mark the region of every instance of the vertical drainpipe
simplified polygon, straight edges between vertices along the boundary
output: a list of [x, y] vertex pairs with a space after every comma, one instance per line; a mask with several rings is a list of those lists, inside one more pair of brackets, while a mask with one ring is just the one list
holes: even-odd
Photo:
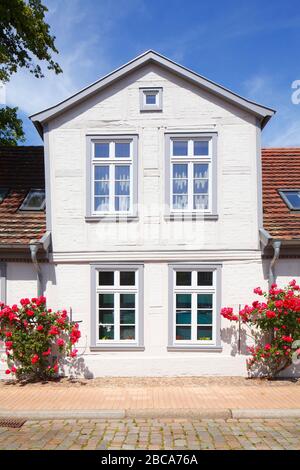
[[274, 283], [276, 279], [275, 272], [275, 265], [280, 255], [281, 241], [277, 240], [273, 240], [272, 245], [274, 250], [274, 254], [269, 267], [269, 289], [273, 283]]
[[34, 266], [37, 276], [37, 295], [38, 297], [42, 295], [43, 295], [42, 280], [42, 273], [40, 265], [37, 259], [37, 254], [39, 247], [39, 245], [35, 244], [30, 244], [30, 249], [32, 262]]

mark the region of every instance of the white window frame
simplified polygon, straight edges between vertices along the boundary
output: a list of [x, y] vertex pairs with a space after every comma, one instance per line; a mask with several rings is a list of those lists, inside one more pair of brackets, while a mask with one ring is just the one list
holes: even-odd
[[[91, 337], [92, 343], [91, 347], [97, 349], [101, 348], [106, 349], [120, 349], [124, 348], [143, 349], [143, 343], [144, 339], [143, 334], [143, 265], [94, 265], [92, 268], [92, 280], [91, 284], [92, 290], [92, 328]], [[135, 294], [135, 339], [120, 339], [120, 294]], [[99, 328], [100, 324], [99, 317], [99, 294], [106, 294], [114, 294], [114, 339], [109, 339], [101, 340], [99, 337]], [[114, 285], [107, 286], [103, 285], [99, 285], [99, 271], [114, 272]], [[126, 286], [120, 285], [120, 272], [135, 272], [135, 286]]]
[[[162, 111], [162, 88], [160, 87], [143, 87], [145, 88], [140, 88], [140, 111]], [[155, 94], [156, 96], [156, 101], [154, 104], [150, 104], [146, 103], [146, 96], [150, 94], [152, 95]]]
[[[137, 216], [137, 173], [138, 169], [137, 154], [137, 135], [110, 135], [108, 136], [87, 136], [87, 151], [88, 155], [87, 162], [87, 196], [86, 219], [108, 218], [117, 216], [131, 218]], [[116, 166], [129, 166], [130, 184], [130, 201], [129, 210], [115, 210], [115, 170]], [[102, 167], [109, 167], [109, 208], [104, 210], [95, 210], [95, 167]], [[130, 153], [129, 157], [115, 157], [115, 143], [130, 143]], [[95, 157], [95, 145], [98, 144], [108, 143], [109, 147], [109, 157]]]
[[[169, 349], [172, 350], [189, 348], [194, 349], [202, 349], [221, 348], [220, 329], [220, 315], [219, 315], [221, 300], [221, 265], [169, 265], [169, 302], [170, 306], [169, 313]], [[176, 294], [191, 294], [191, 340], [180, 340], [176, 339]], [[198, 324], [197, 319], [197, 294], [212, 294], [212, 324], [207, 324], [207, 326], [212, 326], [212, 340], [197, 340], [197, 328]], [[176, 286], [176, 273], [179, 272], [191, 272], [192, 281], [190, 286]], [[212, 272], [212, 286], [197, 286], [197, 278], [198, 272]]]
[[[217, 133], [180, 133], [176, 134], [166, 134], [166, 154], [165, 163], [166, 185], [166, 198], [167, 216], [179, 214], [201, 215], [205, 218], [213, 218], [217, 219], [217, 152]], [[188, 204], [186, 208], [173, 208], [173, 164], [186, 164], [188, 167]], [[208, 207], [205, 209], [194, 209], [194, 164], [208, 164]], [[188, 151], [186, 156], [175, 156], [173, 153], [173, 141], [188, 141]], [[194, 155], [194, 142], [203, 141], [208, 142], [208, 155]]]

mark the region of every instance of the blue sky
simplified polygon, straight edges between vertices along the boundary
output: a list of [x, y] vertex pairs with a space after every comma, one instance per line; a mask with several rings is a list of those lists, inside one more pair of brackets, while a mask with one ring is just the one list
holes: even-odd
[[26, 133], [26, 144], [40, 144], [41, 140], [27, 116], [56, 103], [148, 49], [153, 49], [210, 79], [246, 97], [276, 109], [277, 113], [263, 132], [263, 145], [268, 146], [291, 146], [300, 145], [300, 106], [292, 103], [292, 82], [300, 79], [299, 45], [300, 41], [300, 16], [299, 1], [289, 0], [285, 2], [277, 0], [215, 0], [211, 2], [200, 0], [43, 0], [49, 10], [47, 20], [56, 39], [56, 43], [59, 53], [57, 59], [65, 72], [58, 76], [46, 70], [45, 78], [37, 80], [26, 70], [19, 71], [7, 86], [7, 104], [19, 106]]

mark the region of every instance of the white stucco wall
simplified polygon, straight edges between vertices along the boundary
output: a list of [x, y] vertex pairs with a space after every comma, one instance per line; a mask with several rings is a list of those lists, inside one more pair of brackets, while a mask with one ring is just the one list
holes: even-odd
[[[49, 153], [51, 193], [51, 213], [54, 260], [72, 259], [83, 260], [92, 252], [120, 250], [124, 252], [142, 250], [150, 252], [154, 250], [233, 249], [258, 250], [257, 152], [257, 130], [255, 117], [157, 67], [148, 65], [57, 118], [49, 122]], [[165, 144], [164, 136], [166, 132], [212, 132], [218, 132], [218, 208], [219, 220], [194, 223], [186, 221], [183, 228], [177, 222], [165, 221], [163, 208], [165, 200], [164, 162]], [[138, 177], [139, 220], [129, 224], [89, 223], [85, 222], [86, 192], [86, 135], [139, 134], [138, 157], [139, 162]], [[158, 113], [141, 113], [139, 105], [139, 88], [149, 86], [163, 87], [163, 111]]]
[[[90, 264], [84, 263], [76, 263], [46, 264], [42, 265], [43, 277], [47, 281], [45, 290], [49, 306], [54, 309], [71, 308], [73, 320], [80, 321], [80, 328], [82, 335], [79, 345], [79, 354], [80, 374], [88, 376], [114, 376], [215, 375], [246, 375], [246, 344], [250, 344], [251, 340], [245, 338], [246, 327], [242, 327], [241, 340], [241, 355], [237, 350], [238, 330], [237, 326], [222, 318], [221, 329], [222, 352], [175, 352], [167, 351], [168, 339], [168, 262], [148, 262], [144, 262], [144, 351], [90, 352], [91, 311]], [[222, 265], [221, 305], [233, 307], [238, 312], [239, 304], [251, 303], [255, 297], [252, 291], [254, 286], [268, 287], [265, 275], [269, 260], [249, 259], [239, 260], [218, 260]], [[30, 263], [7, 263], [7, 299], [9, 304], [17, 302], [23, 297], [36, 296], [35, 274]], [[294, 276], [300, 283], [300, 272], [297, 260], [280, 260], [277, 269], [278, 276], [277, 281], [279, 285], [284, 285]], [[201, 264], [203, 259], [194, 259]], [[300, 370], [291, 372], [299, 374]]]
[[[222, 306], [233, 306], [237, 311], [238, 305], [253, 301], [252, 288], [258, 285], [266, 287], [266, 269], [268, 262], [262, 263], [258, 240], [258, 226], [260, 203], [257, 193], [257, 152], [260, 136], [255, 118], [248, 113], [230, 105], [155, 66], [147, 66], [49, 123], [49, 131], [45, 140], [50, 147], [46, 167], [47, 188], [51, 191], [51, 204], [47, 203], [48, 229], [52, 232], [53, 253], [48, 264], [42, 266], [46, 294], [50, 308], [71, 308], [74, 321], [79, 319], [82, 336], [79, 346], [82, 374], [95, 376], [108, 375], [246, 375], [244, 342], [242, 354], [237, 353], [237, 331], [230, 322], [222, 319], [222, 352], [168, 352], [168, 263], [222, 263]], [[145, 351], [119, 352], [90, 352], [91, 314], [90, 263], [119, 262], [144, 263], [144, 327]], [[213, 132], [218, 132], [218, 220], [173, 222], [164, 220], [163, 206], [165, 194], [164, 139], [165, 132]], [[139, 134], [138, 157], [138, 194], [140, 207], [138, 220], [125, 224], [106, 222], [85, 222], [86, 192], [86, 134]], [[10, 262], [7, 271], [7, 301], [12, 304], [24, 296], [36, 296], [36, 278], [31, 264]], [[163, 87], [163, 111], [159, 113], [139, 113], [139, 87]], [[278, 276], [281, 281], [293, 271], [300, 275], [297, 263], [290, 260], [278, 264]]]

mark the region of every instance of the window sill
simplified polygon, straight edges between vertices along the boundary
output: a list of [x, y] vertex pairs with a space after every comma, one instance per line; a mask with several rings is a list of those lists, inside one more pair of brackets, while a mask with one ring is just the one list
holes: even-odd
[[105, 345], [100, 344], [96, 345], [90, 346], [90, 350], [93, 351], [144, 351], [146, 347], [142, 346], [135, 345], [127, 344], [129, 345], [115, 344], [116, 345], [112, 344]]
[[168, 214], [164, 216], [164, 219], [168, 221], [185, 220], [199, 220], [197, 221], [206, 220], [211, 220], [215, 221], [219, 218], [218, 214], [199, 213], [195, 212], [177, 212], [179, 213], [174, 213]]
[[106, 222], [116, 222], [114, 223], [127, 222], [138, 221], [139, 219], [137, 215], [96, 215], [94, 216], [86, 216], [85, 219], [86, 222], [101, 222], [99, 221]]
[[167, 347], [167, 351], [174, 352], [178, 351], [191, 352], [220, 352], [224, 351], [222, 346], [208, 345], [173, 345]]

